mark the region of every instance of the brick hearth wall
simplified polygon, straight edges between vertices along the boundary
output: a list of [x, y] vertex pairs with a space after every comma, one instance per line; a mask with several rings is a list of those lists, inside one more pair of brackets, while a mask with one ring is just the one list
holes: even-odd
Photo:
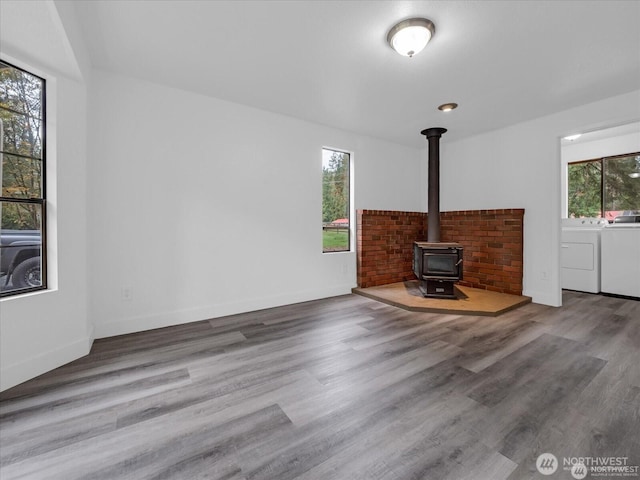
[[[496, 210], [456, 211], [441, 213], [441, 242], [458, 242], [464, 246], [464, 280], [460, 283], [466, 286], [500, 292], [521, 295], [523, 274], [523, 223], [524, 209], [500, 209]], [[427, 213], [371, 210], [358, 210], [357, 215], [357, 285], [362, 288], [415, 279], [412, 269], [413, 241], [426, 239]]]
[[417, 212], [384, 211], [376, 210], [357, 210], [357, 278], [358, 286], [363, 288], [397, 282], [416, 278], [412, 272], [413, 241], [426, 239], [426, 214]]

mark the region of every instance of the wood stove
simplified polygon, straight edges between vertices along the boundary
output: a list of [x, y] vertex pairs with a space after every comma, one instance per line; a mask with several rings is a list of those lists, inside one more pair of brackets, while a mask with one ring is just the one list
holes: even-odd
[[421, 134], [425, 135], [429, 143], [428, 156], [428, 193], [427, 242], [418, 241], [414, 242], [413, 271], [419, 281], [421, 291], [425, 297], [457, 299], [454, 283], [462, 279], [463, 271], [463, 246], [457, 243], [440, 243], [439, 171], [439, 140], [442, 134], [446, 132], [445, 128], [436, 127], [423, 130]]
[[463, 246], [457, 243], [431, 242], [414, 242], [413, 269], [414, 273], [419, 280], [419, 287], [424, 296], [436, 298], [456, 298], [454, 283], [463, 279]]

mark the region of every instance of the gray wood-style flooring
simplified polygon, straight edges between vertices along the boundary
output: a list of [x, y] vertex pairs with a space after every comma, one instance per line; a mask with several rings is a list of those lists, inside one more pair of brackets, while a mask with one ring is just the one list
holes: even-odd
[[381, 479], [488, 480], [573, 477], [563, 470], [549, 477], [536, 472], [537, 455], [548, 451], [557, 457], [626, 456], [630, 465], [640, 465], [640, 302], [565, 291], [562, 309], [530, 304], [496, 318], [409, 312], [359, 296], [350, 295], [95, 341], [88, 356], [0, 394], [0, 479], [241, 479], [370, 480]]

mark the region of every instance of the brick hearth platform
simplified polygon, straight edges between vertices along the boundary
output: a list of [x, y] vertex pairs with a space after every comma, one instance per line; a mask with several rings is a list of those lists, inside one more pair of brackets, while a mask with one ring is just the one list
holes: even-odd
[[514, 295], [473, 288], [459, 285], [455, 286], [457, 299], [425, 298], [419, 289], [417, 280], [366, 288], [354, 288], [352, 292], [381, 302], [411, 311], [451, 314], [478, 315], [483, 316], [497, 316], [531, 302], [531, 297]]

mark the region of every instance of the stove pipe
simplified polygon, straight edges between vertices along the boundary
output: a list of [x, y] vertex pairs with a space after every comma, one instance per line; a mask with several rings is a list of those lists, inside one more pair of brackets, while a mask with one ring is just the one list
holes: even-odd
[[448, 129], [437, 127], [421, 130], [421, 134], [426, 136], [429, 144], [428, 149], [428, 219], [427, 242], [440, 242], [440, 197], [439, 193], [440, 189], [439, 178], [440, 163], [439, 152], [439, 142], [441, 135], [445, 133]]

